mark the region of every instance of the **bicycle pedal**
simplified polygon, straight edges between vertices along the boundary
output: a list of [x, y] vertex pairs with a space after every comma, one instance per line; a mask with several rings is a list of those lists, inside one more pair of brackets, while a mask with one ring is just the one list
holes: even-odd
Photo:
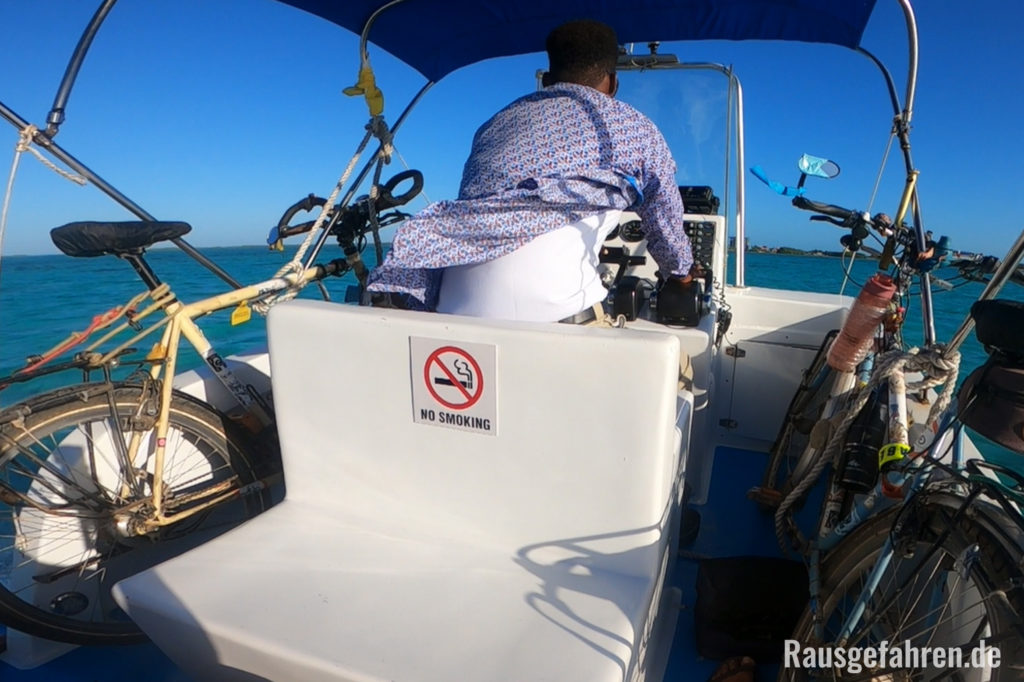
[[779, 491], [774, 489], [760, 486], [748, 489], [747, 497], [764, 507], [773, 508], [777, 508], [782, 502], [784, 498], [783, 494]]

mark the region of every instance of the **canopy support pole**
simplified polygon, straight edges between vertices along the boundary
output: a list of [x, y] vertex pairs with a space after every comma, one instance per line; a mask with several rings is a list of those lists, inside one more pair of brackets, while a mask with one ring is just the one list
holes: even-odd
[[64, 113], [66, 105], [82, 64], [95, 36], [103, 22], [117, 0], [103, 0], [82, 35], [70, 59], [47, 118], [46, 137], [53, 138], [58, 132], [60, 126], [65, 119]]
[[[367, 176], [384, 151], [384, 145], [381, 144], [363, 167], [351, 184], [348, 190], [337, 205], [339, 209], [347, 206], [354, 196], [356, 191]], [[336, 209], [329, 222], [323, 229], [315, 244], [307, 256], [304, 264], [306, 268], [311, 267], [325, 244], [333, 228], [344, 212]], [[419, 101], [435, 83], [429, 80], [416, 94], [402, 112], [390, 130], [392, 137], [396, 134], [408, 115]]]

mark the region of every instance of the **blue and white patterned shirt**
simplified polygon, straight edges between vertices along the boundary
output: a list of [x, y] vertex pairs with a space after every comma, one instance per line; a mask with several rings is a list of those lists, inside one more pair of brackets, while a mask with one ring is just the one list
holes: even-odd
[[627, 104], [586, 86], [562, 82], [516, 100], [478, 129], [464, 171], [458, 199], [435, 202], [400, 226], [385, 262], [370, 274], [369, 291], [407, 293], [433, 309], [442, 270], [446, 267], [486, 262], [510, 253], [536, 237], [593, 214], [611, 209], [635, 210], [642, 220], [649, 251], [664, 274], [680, 277], [687, 275], [692, 264], [690, 245], [683, 229], [683, 206], [675, 180], [676, 166], [663, 136], [646, 116]]

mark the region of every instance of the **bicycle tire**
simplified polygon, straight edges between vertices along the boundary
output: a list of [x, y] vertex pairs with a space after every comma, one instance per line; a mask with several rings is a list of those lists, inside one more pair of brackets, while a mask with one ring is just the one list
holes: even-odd
[[836, 335], [835, 330], [827, 334], [808, 368], [804, 372], [804, 376], [788, 407], [787, 412], [769, 454], [761, 485], [764, 491], [777, 491], [783, 498], [792, 490], [813, 463], [807, 455], [807, 447], [810, 441], [810, 432], [813, 425], [821, 416], [821, 412], [828, 399], [832, 383], [832, 371], [826, 363], [828, 350]]
[[[834, 643], [843, 606], [856, 600], [898, 517], [905, 527], [895, 534], [902, 542], [878, 586], [883, 592], [894, 584], [890, 577], [913, 583], [907, 593], [895, 600], [891, 595], [875, 595], [868, 607], [874, 627], [859, 626], [847, 647], [877, 646], [884, 638], [892, 649], [908, 641], [914, 646], [964, 647], [963, 659], [969, 662], [972, 645], [956, 632], [972, 630], [974, 639], [985, 639], [1001, 650], [1000, 667], [987, 669], [989, 682], [1018, 680], [1024, 661], [1024, 570], [1021, 564], [1024, 535], [1004, 511], [989, 503], [975, 502], [968, 513], [954, 518], [963, 499], [951, 493], [930, 493], [923, 501], [910, 502], [913, 516], [908, 525], [903, 508], [894, 508], [867, 521], [826, 556], [822, 563], [820, 598], [822, 619], [826, 627], [824, 643], [814, 639], [811, 611], [806, 608], [791, 638], [805, 646], [820, 647]], [[835, 669], [812, 671], [798, 667], [787, 667], [785, 658], [777, 679], [787, 682], [800, 682], [819, 679], [911, 679], [912, 670], [863, 670], [859, 675], [835, 675]], [[937, 616], [938, 622], [933, 630], [891, 632], [892, 614], [911, 627]], [[935, 604], [936, 589], [946, 597], [941, 606], [920, 614], [926, 590], [914, 597], [914, 585], [932, 591], [927, 603]], [[939, 551], [916, 571], [911, 571], [925, 555], [921, 550], [937, 545]], [[955, 597], [959, 602], [970, 601], [970, 605], [944, 618]], [[973, 608], [984, 615], [967, 619]], [[941, 628], [942, 634], [955, 640], [935, 639]], [[950, 531], [940, 545], [937, 541], [945, 530]], [[960, 557], [970, 555], [969, 566]], [[911, 606], [901, 615], [900, 606]]]
[[[116, 582], [175, 555], [238, 524], [263, 510], [268, 497], [260, 485], [245, 487], [257, 479], [249, 441], [231, 422], [202, 402], [175, 391], [171, 401], [165, 460], [165, 501], [189, 504], [183, 493], [193, 493], [217, 482], [245, 493], [145, 536], [125, 532], [126, 508], [143, 495], [152, 479], [152, 416], [160, 404], [155, 392], [140, 385], [91, 384], [53, 391], [6, 410], [0, 422], [0, 623], [34, 636], [81, 645], [136, 643], [147, 638], [117, 606], [109, 591]], [[117, 423], [127, 440], [130, 429], [142, 435], [136, 463], [138, 486], [133, 495], [118, 465], [110, 401], [117, 407]]]

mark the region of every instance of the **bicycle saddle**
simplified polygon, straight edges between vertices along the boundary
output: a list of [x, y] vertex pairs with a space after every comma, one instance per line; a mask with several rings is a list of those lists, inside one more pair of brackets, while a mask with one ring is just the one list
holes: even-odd
[[51, 240], [64, 254], [74, 257], [93, 257], [107, 254], [120, 255], [141, 253], [146, 247], [159, 242], [178, 238], [190, 231], [192, 226], [184, 222], [160, 221], [136, 221], [102, 222], [83, 221], [69, 223], [51, 230]]

